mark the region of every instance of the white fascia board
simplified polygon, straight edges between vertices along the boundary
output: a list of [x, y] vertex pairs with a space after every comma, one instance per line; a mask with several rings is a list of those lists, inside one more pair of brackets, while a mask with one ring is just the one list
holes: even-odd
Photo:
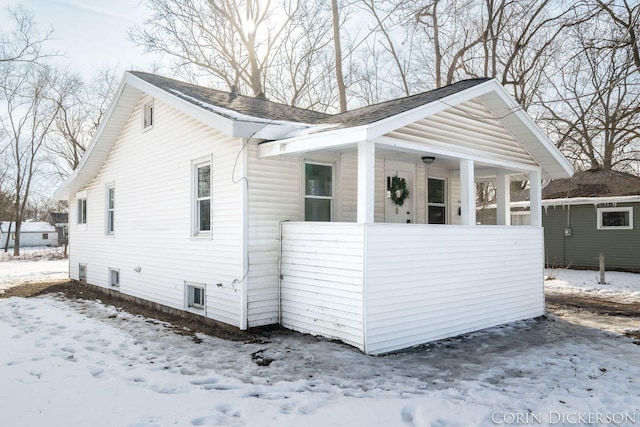
[[[98, 172], [100, 166], [106, 158], [106, 154], [101, 156], [96, 147], [105, 143], [109, 143], [103, 135], [108, 127], [113, 126], [123, 127], [124, 123], [113, 123], [111, 119], [117, 108], [125, 108], [132, 109], [134, 105], [123, 105], [122, 97], [127, 88], [127, 78], [130, 74], [125, 72], [115, 92], [115, 95], [108, 108], [102, 120], [99, 124], [95, 134], [80, 161], [77, 168], [72, 172], [54, 192], [53, 197], [57, 200], [66, 200], [73, 194], [87, 184], [90, 179]], [[104, 159], [98, 159], [95, 157], [105, 157]]]
[[[552, 173], [548, 168], [541, 164], [543, 171], [551, 178], [556, 179], [569, 178], [573, 175], [574, 171], [573, 167], [566, 157], [563, 155], [555, 145], [526, 112], [521, 107], [506, 90], [503, 86], [496, 84], [494, 89], [496, 93], [505, 105], [505, 110], [512, 110], [514, 115], [526, 128], [530, 133], [542, 146], [551, 156], [561, 169]], [[511, 130], [506, 125], [504, 129]], [[525, 145], [524, 149], [530, 150]]]
[[369, 134], [370, 138], [375, 138], [430, 116], [467, 101], [478, 97], [492, 90], [497, 86], [500, 86], [495, 79], [492, 79], [456, 93], [404, 112], [373, 123], [369, 127]]
[[345, 128], [312, 134], [291, 138], [262, 143], [258, 147], [258, 153], [260, 158], [270, 157], [274, 156], [300, 154], [313, 151], [332, 149], [355, 144], [361, 141], [367, 141], [367, 126], [359, 126], [361, 127]]
[[459, 152], [449, 149], [434, 147], [425, 144], [409, 141], [400, 140], [392, 137], [384, 136], [373, 139], [375, 143], [393, 148], [398, 151], [411, 152], [418, 152], [431, 155], [440, 156], [462, 160], [472, 160], [477, 163], [491, 165], [513, 173], [517, 171], [526, 173], [541, 170], [538, 165], [520, 163], [492, 158], [485, 156], [481, 150], [473, 150], [476, 152]]

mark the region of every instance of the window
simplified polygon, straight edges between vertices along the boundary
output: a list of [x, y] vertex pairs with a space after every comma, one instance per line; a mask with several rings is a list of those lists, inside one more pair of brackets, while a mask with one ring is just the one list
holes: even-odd
[[145, 103], [143, 109], [143, 129], [147, 129], [152, 127], [154, 122], [154, 107], [153, 100], [149, 102]]
[[205, 284], [197, 284], [185, 282], [186, 290], [186, 304], [188, 309], [203, 310], [205, 306]]
[[44, 240], [48, 240], [49, 238], [49, 237], [48, 233], [43, 233], [42, 235], [42, 239]]
[[601, 230], [620, 229], [633, 229], [633, 207], [616, 207], [612, 208], [597, 208], [597, 229]]
[[111, 269], [110, 267], [109, 272], [109, 282], [110, 286], [115, 287], [119, 287], [120, 285], [119, 269]]
[[313, 163], [305, 163], [305, 221], [331, 221], [333, 209], [333, 165]]
[[446, 182], [444, 179], [432, 178], [428, 178], [428, 193], [427, 197], [428, 209], [428, 224], [446, 224]]
[[108, 186], [106, 190], [106, 199], [107, 197], [106, 204], [107, 209], [106, 216], [106, 230], [107, 234], [113, 234], [115, 230], [115, 186]]
[[78, 275], [80, 281], [82, 281], [86, 282], [87, 278], [87, 268], [86, 264], [80, 263], [78, 267], [79, 274]]
[[78, 224], [86, 224], [87, 222], [87, 199], [85, 198], [80, 198], [82, 199], [78, 199], [77, 204], [78, 209], [77, 216], [78, 220], [77, 221]]
[[194, 176], [194, 194], [195, 203], [194, 212], [194, 234], [199, 234], [210, 233], [211, 229], [211, 163], [209, 162], [195, 165]]

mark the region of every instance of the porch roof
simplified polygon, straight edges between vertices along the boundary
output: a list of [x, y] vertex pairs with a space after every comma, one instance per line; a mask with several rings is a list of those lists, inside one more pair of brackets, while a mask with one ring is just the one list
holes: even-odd
[[317, 120], [315, 124], [307, 128], [294, 131], [287, 137], [259, 144], [259, 153], [261, 157], [302, 154], [307, 152], [345, 149], [363, 141], [370, 141], [391, 150], [414, 153], [418, 155], [428, 154], [457, 159], [470, 159], [486, 165], [493, 165], [507, 170], [526, 171], [540, 168], [545, 178], [566, 178], [572, 176], [573, 168], [569, 162], [528, 115], [495, 79], [484, 79], [467, 80], [429, 92], [365, 107], [344, 113]]

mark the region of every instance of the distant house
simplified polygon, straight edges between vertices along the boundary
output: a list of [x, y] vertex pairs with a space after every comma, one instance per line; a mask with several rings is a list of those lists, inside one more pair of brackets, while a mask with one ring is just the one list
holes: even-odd
[[383, 353], [544, 313], [542, 220], [539, 208], [527, 227], [476, 227], [475, 181], [494, 179], [499, 187], [501, 212], [508, 212], [510, 177], [523, 177], [531, 182], [531, 200], [540, 207], [541, 179], [568, 178], [573, 172], [570, 164], [496, 79], [470, 79], [428, 92], [332, 115], [198, 86], [146, 73], [128, 71], [79, 166], [55, 193], [57, 198], [70, 200], [70, 276], [113, 292], [155, 303], [163, 308], [225, 323], [241, 329], [276, 324], [303, 332], [339, 339], [371, 354]]
[[68, 243], [68, 213], [50, 212], [47, 216], [47, 222], [55, 227], [58, 234], [58, 245], [62, 246]]
[[[545, 261], [548, 266], [582, 268], [599, 268], [599, 253], [605, 254], [606, 269], [640, 271], [640, 177], [616, 171], [595, 169], [577, 172], [571, 178], [553, 180], [542, 187], [542, 220], [544, 228], [545, 246]], [[530, 216], [527, 191], [512, 194], [511, 219], [513, 225], [528, 224]], [[495, 208], [491, 207], [478, 214], [486, 224], [495, 221]]]
[[[54, 246], [58, 246], [58, 235], [55, 227], [46, 222], [25, 222], [21, 224], [20, 239], [20, 247]], [[0, 247], [4, 248], [7, 240], [7, 235], [9, 238], [9, 248], [15, 247], [15, 223], [4, 221], [0, 223]]]

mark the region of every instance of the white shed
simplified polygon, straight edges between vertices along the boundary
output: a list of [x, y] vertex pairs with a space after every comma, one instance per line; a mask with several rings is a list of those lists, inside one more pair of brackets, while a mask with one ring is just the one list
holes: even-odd
[[[56, 192], [57, 197], [69, 200], [70, 276], [117, 292], [229, 324], [241, 329], [279, 323], [294, 330], [340, 339], [372, 355], [496, 325], [544, 314], [543, 239], [540, 215], [533, 215], [530, 227], [510, 227], [509, 180], [523, 177], [531, 181], [531, 201], [539, 207], [541, 179], [571, 177], [572, 166], [495, 79], [470, 79], [436, 90], [335, 115], [329, 115], [197, 86], [141, 72], [128, 72], [77, 171]], [[494, 180], [498, 190], [498, 226], [477, 226], [475, 218], [475, 181]]]
[[[58, 235], [55, 227], [46, 222], [23, 222], [20, 229], [20, 247], [56, 246], [58, 246]], [[0, 247], [4, 248], [6, 243], [7, 235], [9, 238], [9, 249], [15, 246], [15, 237], [16, 225], [12, 222], [4, 221], [0, 223]]]

